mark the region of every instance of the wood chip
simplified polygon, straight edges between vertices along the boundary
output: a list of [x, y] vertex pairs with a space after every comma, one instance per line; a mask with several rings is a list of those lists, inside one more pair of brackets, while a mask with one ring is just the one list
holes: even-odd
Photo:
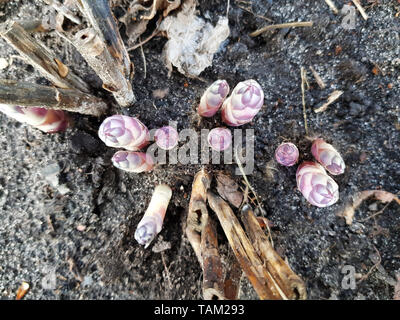
[[16, 296], [16, 300], [21, 300], [26, 294], [29, 290], [30, 286], [29, 283], [25, 282], [22, 282], [19, 288], [18, 288]]

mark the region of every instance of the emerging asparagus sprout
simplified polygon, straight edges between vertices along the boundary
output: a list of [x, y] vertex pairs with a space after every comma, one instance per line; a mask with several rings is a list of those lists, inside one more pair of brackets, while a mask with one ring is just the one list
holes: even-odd
[[326, 207], [335, 204], [339, 198], [338, 184], [328, 175], [323, 167], [317, 163], [313, 162], [303, 162], [298, 168], [296, 174], [297, 187], [303, 195], [312, 205], [320, 207]]
[[61, 110], [57, 110], [47, 109], [40, 107], [25, 107], [8, 105], [4, 104], [0, 104], [0, 111], [12, 118], [22, 123], [25, 123], [34, 127], [44, 132], [49, 133], [53, 133], [65, 130], [68, 126], [68, 120], [65, 113]]
[[338, 175], [344, 173], [345, 168], [345, 164], [341, 156], [337, 150], [330, 144], [326, 143], [323, 139], [318, 138], [313, 142], [312, 146], [311, 151], [316, 160], [321, 163], [324, 168], [333, 175]]
[[136, 240], [139, 244], [144, 245], [146, 249], [157, 234], [161, 231], [164, 219], [169, 202], [172, 195], [172, 190], [168, 185], [162, 184], [156, 187], [153, 193], [151, 200], [147, 209], [143, 217], [138, 225], [134, 236]]
[[220, 152], [225, 150], [229, 148], [232, 143], [232, 136], [230, 130], [226, 128], [214, 128], [209, 132], [208, 137], [208, 142], [212, 149], [213, 149]]
[[149, 143], [150, 137], [147, 127], [140, 121], [136, 118], [122, 115], [113, 115], [113, 116], [106, 118], [100, 126], [98, 134], [100, 138], [107, 146], [119, 148], [120, 147], [132, 151], [137, 151], [143, 148]]
[[229, 92], [229, 86], [226, 80], [217, 80], [209, 87], [207, 89], [204, 93], [200, 101], [197, 111], [200, 116], [205, 117], [212, 117], [218, 111]]
[[247, 80], [237, 84], [231, 95], [223, 104], [221, 113], [223, 122], [231, 126], [239, 126], [252, 121], [254, 117], [259, 111], [263, 105], [264, 95], [262, 88], [255, 80]]
[[154, 162], [151, 156], [145, 153], [140, 152], [124, 151], [117, 151], [112, 158], [112, 162], [114, 166], [122, 170], [130, 172], [138, 173], [151, 171], [154, 167]]
[[166, 150], [170, 150], [174, 148], [178, 143], [179, 139], [179, 135], [175, 128], [174, 128], [170, 126], [164, 126], [164, 127], [157, 129], [154, 136], [157, 145], [162, 149]]
[[293, 143], [287, 142], [279, 145], [275, 152], [275, 157], [278, 163], [285, 166], [292, 166], [297, 163], [299, 156], [299, 151], [297, 147]]

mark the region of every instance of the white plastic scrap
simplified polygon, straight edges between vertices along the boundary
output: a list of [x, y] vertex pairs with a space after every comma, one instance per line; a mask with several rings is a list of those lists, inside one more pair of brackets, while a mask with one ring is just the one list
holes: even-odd
[[204, 69], [212, 64], [213, 55], [217, 52], [221, 44], [229, 35], [230, 31], [227, 17], [220, 17], [218, 22], [215, 27], [210, 23], [206, 22], [201, 18], [195, 15], [195, 9], [196, 5], [194, 1], [188, 0], [182, 6], [182, 10], [175, 16], [169, 16], [164, 19], [160, 26], [161, 31], [165, 31], [169, 39], [164, 48], [164, 55], [168, 69], [172, 73], [172, 65], [176, 67], [180, 73], [194, 77], [198, 76]]

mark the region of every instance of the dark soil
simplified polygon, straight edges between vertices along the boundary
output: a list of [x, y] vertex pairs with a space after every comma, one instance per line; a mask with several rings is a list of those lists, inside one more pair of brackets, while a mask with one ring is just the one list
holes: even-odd
[[[380, 189], [396, 193], [400, 191], [400, 122], [399, 96], [400, 40], [398, 36], [400, 4], [395, 0], [362, 1], [370, 18], [365, 22], [357, 11], [355, 29], [347, 30], [341, 26], [343, 15], [334, 15], [324, 1], [255, 0], [251, 2], [231, 1], [229, 16], [231, 35], [214, 58], [213, 65], [203, 72], [200, 79], [188, 79], [174, 70], [170, 78], [161, 58], [162, 48], [167, 40], [158, 36], [143, 46], [147, 64], [146, 78], [140, 49], [130, 52], [136, 74], [132, 83], [138, 102], [130, 108], [119, 108], [107, 93], [101, 90], [101, 82], [76, 51], [53, 33], [37, 35], [73, 70], [93, 87], [93, 94], [103, 97], [110, 105], [109, 115], [117, 113], [136, 116], [151, 129], [176, 121], [179, 128], [209, 128], [222, 124], [219, 116], [199, 122], [194, 109], [208, 84], [217, 79], [226, 79], [232, 88], [239, 81], [252, 78], [260, 83], [265, 93], [265, 106], [252, 122], [242, 128], [255, 128], [255, 170], [249, 179], [262, 201], [271, 222], [275, 247], [307, 284], [308, 297], [312, 299], [393, 299], [396, 273], [400, 273], [400, 207], [395, 203], [389, 204], [381, 214], [372, 219], [361, 221], [385, 206], [371, 198], [357, 210], [354, 223], [349, 226], [335, 214], [357, 190]], [[103, 119], [71, 114], [74, 125], [64, 133], [49, 135], [0, 115], [0, 183], [0, 297], [13, 299], [20, 282], [29, 281], [31, 288], [26, 299], [201, 299], [201, 270], [183, 230], [193, 177], [201, 165], [162, 165], [149, 174], [128, 174], [111, 166], [110, 159], [115, 150], [107, 147], [97, 138], [97, 129]], [[295, 168], [280, 167], [273, 159], [274, 150], [282, 140], [290, 140], [299, 146], [303, 159], [310, 159], [310, 141], [305, 137], [300, 72], [302, 66], [306, 68], [310, 88], [305, 92], [310, 136], [321, 136], [339, 149], [347, 165], [345, 174], [335, 177], [340, 189], [340, 201], [331, 207], [322, 209], [310, 206], [296, 189]], [[161, 253], [140, 247], [133, 238], [134, 231], [146, 208], [155, 184], [166, 183], [172, 187], [173, 195], [162, 231], [154, 243], [168, 242], [171, 247]], [[44, 5], [39, 1], [0, 1], [0, 21], [33, 19], [41, 16]], [[37, 71], [15, 57], [11, 65], [0, 71], [1, 77], [48, 84]], [[314, 26], [270, 31], [256, 38], [248, 37], [249, 33], [269, 23], [261, 15], [277, 23], [314, 20]], [[199, 14], [215, 22], [218, 16], [226, 14], [226, 1], [202, 0], [199, 4]], [[370, 274], [351, 290], [342, 287], [342, 267], [351, 265], [360, 276]], [[59, 185], [65, 184], [71, 191], [63, 195], [45, 179], [43, 172], [51, 164], [59, 164]], [[322, 114], [311, 111], [320, 106], [334, 89], [344, 90], [343, 96]], [[246, 299], [258, 298], [244, 277], [241, 298]], [[327, 84], [326, 89], [320, 90], [308, 67], [313, 66]], [[0, 38], [0, 59], [17, 54]], [[56, 287], [48, 290], [42, 283], [50, 273], [56, 275]], [[169, 88], [169, 93], [162, 99], [154, 98], [153, 90]], [[221, 251], [227, 253], [229, 248], [220, 228]], [[233, 171], [236, 165], [208, 167]], [[75, 264], [71, 273], [69, 262], [72, 258]], [[343, 0], [335, 3], [341, 8]], [[373, 267], [380, 256], [381, 262]]]

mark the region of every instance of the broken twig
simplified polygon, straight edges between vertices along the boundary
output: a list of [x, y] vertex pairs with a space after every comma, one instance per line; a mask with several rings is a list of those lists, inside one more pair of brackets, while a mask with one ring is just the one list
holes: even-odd
[[107, 104], [102, 101], [101, 99], [79, 91], [74, 89], [65, 89], [46, 86], [31, 83], [0, 79], [0, 104], [4, 104], [16, 106], [37, 106], [49, 109], [62, 110], [96, 116], [102, 115], [107, 110]]
[[72, 41], [73, 44], [95, 72], [96, 72], [103, 82], [103, 88], [112, 93], [119, 104], [123, 106], [131, 105], [135, 100], [130, 81], [133, 74], [133, 65], [131, 62], [127, 51], [120, 36], [116, 22], [110, 8], [107, 0], [99, 0], [95, 1], [81, 0], [82, 7], [80, 8], [89, 21], [92, 27], [81, 31], [77, 33]]

